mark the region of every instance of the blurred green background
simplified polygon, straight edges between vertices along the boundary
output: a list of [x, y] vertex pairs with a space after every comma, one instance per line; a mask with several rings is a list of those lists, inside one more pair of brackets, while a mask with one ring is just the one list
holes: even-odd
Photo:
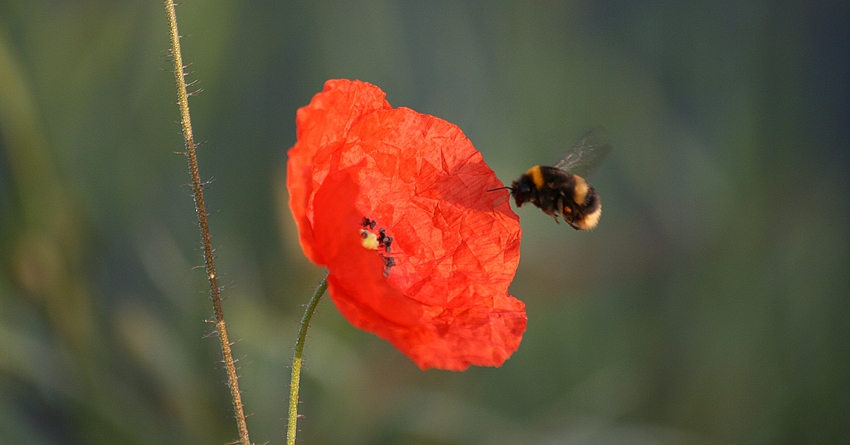
[[[206, 194], [225, 297], [225, 311], [240, 364], [251, 437], [257, 443], [283, 443], [290, 362], [302, 307], [325, 272], [305, 260], [298, 247], [283, 185], [287, 149], [295, 142], [294, 115], [332, 77], [360, 78], [384, 88], [390, 102], [458, 123], [505, 183], [535, 164], [553, 163], [590, 126], [605, 125], [616, 148], [591, 181], [605, 202], [601, 225], [590, 233], [575, 232], [531, 207], [519, 209], [524, 229], [521, 264], [510, 292], [527, 303], [529, 322], [522, 346], [502, 368], [422, 372], [390, 345], [347, 324], [327, 299], [319, 307], [307, 343], [299, 442], [306, 444], [850, 444], [850, 7], [846, 1], [818, 2], [418, 2], [186, 1], [177, 10], [185, 58], [202, 92], [190, 101], [203, 178], [213, 180]], [[2, 0], [0, 15], [0, 442], [38, 444], [221, 444], [237, 438], [212, 325], [199, 244], [182, 145], [163, 3], [156, 1]]]

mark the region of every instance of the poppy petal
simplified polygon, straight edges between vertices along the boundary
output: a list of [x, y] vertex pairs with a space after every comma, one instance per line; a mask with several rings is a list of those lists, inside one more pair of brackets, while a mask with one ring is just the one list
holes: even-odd
[[[298, 111], [298, 141], [289, 153], [287, 184], [290, 190], [290, 206], [299, 228], [300, 243], [309, 259], [329, 268], [329, 292], [337, 307], [352, 324], [388, 340], [422, 368], [465, 370], [469, 365], [500, 366], [519, 345], [526, 323], [524, 304], [506, 293], [518, 265], [521, 234], [518, 219], [503, 194], [487, 191], [502, 185], [457, 125], [405, 108], [391, 109], [381, 90], [362, 81], [328, 81], [324, 92], [314, 97], [312, 103]], [[379, 230], [379, 237], [370, 250], [362, 245], [362, 229]]]
[[406, 326], [417, 324], [422, 312], [421, 305], [407, 297], [396, 288], [386, 285], [386, 279], [383, 275], [383, 262], [375, 252], [362, 246], [358, 229], [362, 220], [361, 213], [353, 206], [359, 188], [352, 178], [349, 169], [329, 174], [315, 195], [314, 242], [316, 249], [328, 258], [337, 259], [329, 262], [329, 293], [337, 307], [345, 307], [344, 315], [356, 326], [363, 328], [368, 322]]
[[301, 246], [308, 258], [318, 264], [323, 264], [309, 243], [305, 243], [305, 237], [309, 238], [312, 231], [309, 213], [312, 209], [312, 196], [320, 178], [314, 178], [313, 162], [318, 151], [338, 141], [353, 123], [352, 118], [371, 111], [391, 107], [384, 99], [385, 95], [380, 89], [368, 88], [368, 84], [343, 80], [329, 80], [325, 85], [324, 91], [315, 95], [309, 105], [298, 110], [296, 119], [297, 143], [288, 151], [289, 159], [287, 166], [287, 186], [290, 197], [289, 206], [299, 230]]

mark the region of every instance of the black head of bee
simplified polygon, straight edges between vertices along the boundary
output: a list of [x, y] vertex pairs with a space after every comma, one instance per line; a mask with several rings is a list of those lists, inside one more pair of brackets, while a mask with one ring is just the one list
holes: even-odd
[[517, 207], [519, 207], [526, 202], [535, 200], [537, 194], [537, 190], [531, 178], [528, 174], [524, 174], [518, 179], [512, 182], [512, 184], [509, 188], [511, 195], [514, 199]]

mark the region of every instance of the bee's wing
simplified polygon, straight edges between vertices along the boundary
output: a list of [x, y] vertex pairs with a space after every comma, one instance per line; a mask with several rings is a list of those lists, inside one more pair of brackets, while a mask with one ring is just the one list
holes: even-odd
[[595, 127], [586, 133], [569, 149], [567, 153], [555, 166], [555, 167], [568, 172], [582, 176], [586, 175], [598, 168], [604, 158], [610, 153], [612, 146], [608, 141], [606, 131], [601, 127]]

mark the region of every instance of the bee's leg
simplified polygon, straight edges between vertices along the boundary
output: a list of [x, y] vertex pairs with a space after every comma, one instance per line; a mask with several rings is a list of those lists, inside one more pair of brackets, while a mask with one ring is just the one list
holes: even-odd
[[546, 211], [546, 213], [553, 217], [558, 224], [560, 223], [558, 219], [558, 217], [559, 211], [562, 216], [563, 216], [563, 197], [559, 197], [555, 205], [554, 209], [549, 209], [551, 210]]
[[551, 216], [555, 219], [556, 223], [559, 223], [558, 216], [557, 212], [555, 210], [551, 209], [541, 208], [543, 211], [545, 213]]

